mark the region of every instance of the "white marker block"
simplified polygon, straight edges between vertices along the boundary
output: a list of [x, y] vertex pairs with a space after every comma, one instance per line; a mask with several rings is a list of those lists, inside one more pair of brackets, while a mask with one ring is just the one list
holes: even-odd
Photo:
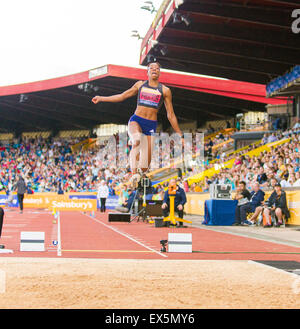
[[190, 233], [169, 233], [168, 236], [168, 252], [180, 252], [191, 253], [192, 251], [192, 234]]
[[20, 243], [20, 251], [45, 251], [45, 232], [21, 232]]
[[13, 250], [9, 249], [0, 249], [0, 254], [5, 253], [13, 253]]

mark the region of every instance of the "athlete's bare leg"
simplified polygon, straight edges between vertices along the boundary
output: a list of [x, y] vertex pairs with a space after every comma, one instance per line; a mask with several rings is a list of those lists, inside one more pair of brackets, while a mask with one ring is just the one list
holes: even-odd
[[140, 125], [137, 122], [133, 121], [129, 123], [128, 131], [132, 146], [129, 157], [130, 165], [131, 170], [133, 174], [136, 174], [139, 168], [144, 172], [146, 172], [150, 165], [152, 156], [154, 141], [154, 136], [144, 135], [141, 131]]
[[140, 148], [142, 132], [140, 125], [136, 122], [135, 121], [131, 121], [128, 126], [128, 135], [129, 133], [130, 140], [132, 147], [129, 156], [130, 167], [133, 175], [137, 173], [138, 164], [138, 162], [140, 155]]
[[153, 148], [154, 144], [154, 136], [146, 135], [142, 135], [141, 142], [140, 158], [139, 167], [144, 172], [145, 172], [149, 169], [152, 157]]

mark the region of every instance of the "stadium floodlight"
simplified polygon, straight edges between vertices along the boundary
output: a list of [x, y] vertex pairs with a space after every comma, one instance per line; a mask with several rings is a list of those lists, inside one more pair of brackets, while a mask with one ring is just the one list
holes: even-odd
[[150, 6], [142, 6], [141, 9], [149, 11], [151, 11]]
[[185, 26], [189, 26], [191, 23], [191, 21], [189, 17], [187, 16], [189, 15], [182, 15], [181, 18], [181, 20], [187, 25]]
[[152, 47], [156, 47], [154, 46], [158, 45], [158, 41], [156, 40], [151, 40], [150, 42]]
[[143, 36], [142, 38], [137, 30], [132, 30], [132, 34], [131, 37], [135, 37], [139, 39], [137, 40], [143, 39]]
[[160, 52], [163, 56], [167, 56], [166, 55], [168, 51], [168, 50], [167, 46], [162, 46], [164, 47], [160, 48]]
[[175, 7], [177, 8], [185, 2], [185, 0], [175, 0]]
[[151, 12], [152, 15], [153, 12], [157, 12], [157, 11], [154, 6], [152, 1], [144, 1], [144, 5], [141, 7], [140, 8], [144, 10], [146, 10], [150, 12]]
[[145, 57], [147, 58], [147, 63], [151, 63], [156, 62], [156, 59], [153, 55], [149, 54]]
[[191, 24], [191, 20], [188, 15], [184, 15], [179, 13], [180, 12], [175, 12], [173, 15], [173, 19], [172, 24], [178, 24], [184, 22], [186, 26], [189, 26]]
[[181, 22], [181, 15], [177, 12], [176, 11], [173, 15], [173, 19], [172, 24], [182, 23]]
[[19, 103], [23, 103], [27, 101], [28, 100], [28, 96], [24, 94], [20, 94], [19, 101]]

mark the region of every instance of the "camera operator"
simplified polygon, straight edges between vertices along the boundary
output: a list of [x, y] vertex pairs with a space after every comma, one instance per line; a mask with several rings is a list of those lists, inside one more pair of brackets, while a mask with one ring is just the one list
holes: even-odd
[[[169, 187], [174, 186], [176, 186], [176, 192], [175, 196], [174, 209], [178, 214], [178, 218], [183, 218], [183, 214], [184, 204], [187, 202], [186, 197], [185, 191], [180, 187], [176, 184], [176, 179], [171, 179], [169, 182]], [[162, 206], [163, 212], [163, 216], [167, 218], [170, 212], [170, 204], [169, 191], [168, 189], [165, 193]], [[179, 225], [182, 226], [184, 222], [179, 222]]]
[[122, 212], [127, 213], [131, 210], [132, 205], [135, 198], [135, 193], [136, 195], [137, 191], [135, 191], [130, 188], [127, 189], [128, 195], [128, 199], [126, 199], [124, 203], [120, 206], [115, 207], [115, 210]]

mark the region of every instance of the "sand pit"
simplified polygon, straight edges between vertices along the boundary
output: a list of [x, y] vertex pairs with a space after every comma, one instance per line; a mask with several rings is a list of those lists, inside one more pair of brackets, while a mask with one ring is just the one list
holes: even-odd
[[116, 309], [129, 308], [191, 308], [195, 309], [210, 308], [300, 308], [300, 276], [294, 275], [265, 266], [246, 261], [207, 261], [197, 260], [193, 261], [149, 260], [114, 260], [92, 259], [45, 259], [1, 257], [0, 262], [0, 271], [5, 274], [5, 291], [0, 292], [0, 308], [27, 308], [53, 308], [57, 309], [72, 308], [112, 308]]

